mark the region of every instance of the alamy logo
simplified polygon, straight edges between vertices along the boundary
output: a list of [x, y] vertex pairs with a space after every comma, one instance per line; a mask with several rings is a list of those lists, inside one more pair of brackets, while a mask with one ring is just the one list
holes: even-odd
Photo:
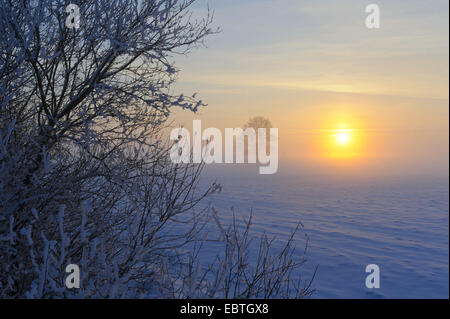
[[68, 12], [69, 14], [66, 19], [65, 23], [67, 28], [73, 28], [78, 29], [80, 26], [80, 9], [78, 5], [74, 4], [68, 4], [65, 10], [67, 14]]
[[380, 9], [378, 5], [376, 4], [370, 4], [366, 6], [365, 11], [365, 12], [370, 14], [366, 17], [365, 24], [367, 28], [372, 29], [376, 28], [376, 29], [380, 28]]
[[70, 274], [66, 277], [65, 283], [67, 288], [70, 289], [76, 288], [80, 288], [80, 270], [78, 265], [74, 264], [69, 264], [68, 266], [67, 264], [65, 271]]
[[[176, 128], [171, 131], [170, 138], [174, 143], [170, 152], [170, 157], [173, 163], [190, 163], [191, 159], [195, 163], [199, 163], [203, 162], [208, 164], [213, 163], [257, 163], [257, 159], [262, 166], [258, 169], [260, 174], [273, 174], [277, 172], [278, 168], [278, 128], [257, 128], [249, 127], [244, 130], [241, 128], [225, 128], [225, 140], [223, 144], [222, 133], [218, 128], [206, 128], [202, 133], [201, 120], [193, 120], [192, 155], [191, 152], [191, 133], [185, 128]], [[223, 158], [223, 148], [225, 153]]]
[[366, 287], [370, 289], [375, 288], [380, 288], [380, 269], [378, 265], [374, 264], [368, 264], [365, 269], [366, 273], [370, 273], [366, 278], [365, 283]]

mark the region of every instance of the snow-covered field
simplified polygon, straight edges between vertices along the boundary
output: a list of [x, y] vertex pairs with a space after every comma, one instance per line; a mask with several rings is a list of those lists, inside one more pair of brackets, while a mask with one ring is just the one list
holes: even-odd
[[[237, 216], [247, 217], [253, 207], [253, 231], [257, 234], [265, 231], [283, 240], [301, 219], [306, 231], [310, 238], [309, 259], [307, 266], [300, 271], [307, 276], [318, 263], [319, 269], [314, 285], [317, 290], [314, 298], [449, 298], [449, 186], [447, 178], [406, 178], [370, 179], [315, 177], [303, 177], [299, 175], [258, 175], [255, 170], [213, 169], [207, 168], [205, 178], [216, 177], [224, 187], [222, 192], [210, 200], [219, 209], [221, 218], [225, 221], [230, 221], [232, 207]], [[381, 274], [381, 288], [368, 290], [365, 285], [365, 267], [369, 264], [378, 264]], [[298, 247], [302, 248], [305, 238], [300, 232], [298, 236]]]

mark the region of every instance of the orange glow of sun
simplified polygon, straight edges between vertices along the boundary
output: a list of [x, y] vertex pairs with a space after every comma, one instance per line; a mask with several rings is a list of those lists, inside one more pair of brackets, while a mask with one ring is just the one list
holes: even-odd
[[355, 113], [341, 111], [337, 112], [333, 111], [321, 119], [317, 126], [319, 127], [315, 136], [317, 145], [317, 155], [321, 158], [318, 160], [329, 165], [337, 164], [340, 165], [358, 165], [364, 163], [369, 154], [374, 153], [370, 151], [371, 140], [370, 129], [368, 125], [362, 117]]
[[325, 153], [326, 157], [331, 157], [337, 159], [346, 159], [359, 157], [360, 153], [361, 144], [360, 137], [360, 133], [358, 130], [346, 127], [347, 128], [343, 128], [341, 127], [334, 129], [329, 130], [328, 137], [326, 138], [327, 142], [327, 146], [325, 146]]
[[349, 144], [351, 137], [349, 133], [347, 132], [340, 132], [335, 135], [336, 139], [336, 142], [341, 145], [345, 145]]

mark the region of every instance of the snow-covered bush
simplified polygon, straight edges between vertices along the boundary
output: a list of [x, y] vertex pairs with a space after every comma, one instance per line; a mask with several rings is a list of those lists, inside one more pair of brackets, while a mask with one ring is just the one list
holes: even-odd
[[[219, 190], [217, 183], [205, 188], [197, 187], [202, 165], [178, 165], [170, 161], [169, 153], [170, 146], [161, 135], [173, 106], [195, 111], [204, 104], [193, 96], [173, 95], [170, 90], [177, 73], [172, 60], [174, 53], [186, 53], [210, 34], [211, 14], [200, 20], [192, 20], [190, 8], [194, 0], [103, 0], [70, 1], [80, 7], [80, 28], [70, 28], [66, 25], [68, 1], [55, 0], [0, 1], [0, 298], [43, 298], [184, 297], [192, 295], [192, 290], [184, 287], [202, 287], [197, 293], [205, 296], [246, 297], [279, 295], [285, 287], [287, 273], [281, 273], [294, 267], [287, 251], [282, 265], [265, 261], [269, 256], [266, 249], [262, 250], [263, 264], [252, 273], [244, 274], [241, 267], [236, 270], [232, 260], [242, 261], [242, 250], [248, 248], [231, 229], [224, 233], [223, 239], [227, 250], [226, 258], [200, 278], [185, 269], [201, 269], [195, 255], [186, 255], [186, 247], [193, 247], [195, 254], [202, 241], [199, 235], [203, 226], [209, 219], [210, 207], [197, 205], [207, 196]], [[68, 290], [65, 285], [65, 267], [73, 262], [81, 268], [81, 288]], [[236, 280], [240, 288], [234, 294], [222, 284]], [[300, 289], [302, 295], [309, 293]]]

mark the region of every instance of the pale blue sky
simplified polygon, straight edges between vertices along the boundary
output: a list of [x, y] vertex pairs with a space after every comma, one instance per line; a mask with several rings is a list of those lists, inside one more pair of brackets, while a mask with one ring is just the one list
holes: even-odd
[[[202, 119], [207, 126], [224, 127], [241, 126], [250, 116], [262, 115], [271, 119], [274, 125], [280, 128], [280, 140], [283, 156], [307, 164], [309, 156], [317, 163], [319, 155], [313, 156], [317, 145], [305, 132], [321, 129], [330, 124], [331, 118], [347, 118], [372, 134], [366, 145], [377, 145], [368, 163], [374, 167], [415, 171], [429, 169], [448, 171], [448, 71], [449, 67], [448, 0], [406, 1], [306, 0], [199, 0], [195, 7], [195, 15], [203, 16], [207, 3], [215, 12], [214, 24], [223, 30], [205, 40], [207, 47], [194, 50], [188, 57], [176, 57], [177, 65], [181, 70], [177, 89], [187, 93], [195, 92], [210, 105], [194, 116], [184, 112], [177, 112], [175, 119], [187, 123], [194, 118]], [[365, 6], [370, 3], [379, 4], [381, 14], [381, 29], [367, 29], [365, 25]], [[293, 140], [302, 142], [301, 146], [296, 145], [296, 155], [289, 148]]]
[[365, 27], [365, 7], [369, 1], [317, 1], [285, 0], [273, 1], [200, 0], [197, 5], [200, 16], [207, 4], [215, 11], [215, 25], [223, 29], [220, 34], [210, 37], [207, 41], [208, 49], [195, 52], [185, 61], [181, 58], [179, 64], [183, 71], [181, 79], [208, 85], [231, 86], [290, 86], [307, 89], [404, 95], [409, 96], [448, 98], [448, 1], [378, 1], [381, 13], [381, 29], [371, 31]]

